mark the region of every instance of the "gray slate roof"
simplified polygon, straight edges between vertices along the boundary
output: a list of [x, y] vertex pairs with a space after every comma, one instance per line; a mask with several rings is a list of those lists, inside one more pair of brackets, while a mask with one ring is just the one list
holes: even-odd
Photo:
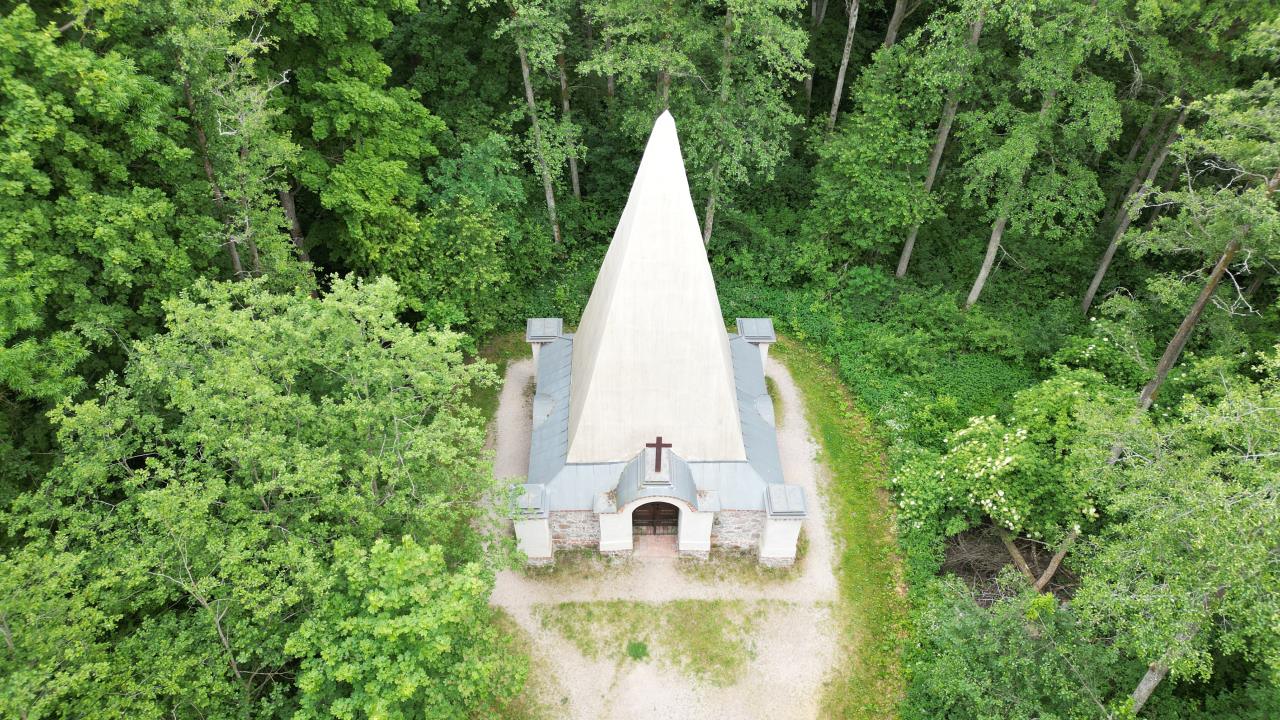
[[[549, 510], [612, 510], [597, 507], [597, 496], [617, 490], [619, 505], [630, 501], [621, 499], [628, 485], [626, 472], [633, 466], [643, 469], [644, 448], [637, 448], [637, 456], [628, 462], [582, 464], [567, 463], [573, 336], [569, 334], [554, 338], [540, 349], [534, 401], [528, 484], [545, 486], [545, 507]], [[765, 488], [783, 483], [772, 402], [767, 393], [759, 351], [744, 337], [732, 334], [729, 338], [741, 427], [748, 461], [714, 462], [687, 462], [668, 451], [664, 452], [664, 468], [668, 457], [673, 457], [672, 468], [685, 468], [692, 488], [680, 481], [671, 483], [681, 491], [678, 495], [703, 510], [735, 509], [742, 510], [765, 510]], [[671, 496], [671, 489], [659, 494]]]
[[528, 318], [526, 324], [525, 342], [549, 342], [563, 335], [563, 320], [559, 318]]
[[774, 343], [777, 339], [771, 318], [736, 318], [738, 333], [749, 342], [755, 343], [759, 342]]

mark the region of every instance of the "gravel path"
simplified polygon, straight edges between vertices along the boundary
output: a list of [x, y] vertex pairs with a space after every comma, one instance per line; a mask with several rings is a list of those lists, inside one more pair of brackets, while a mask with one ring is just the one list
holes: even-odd
[[[778, 438], [785, 480], [804, 487], [811, 512], [803, 524], [809, 547], [800, 567], [783, 580], [752, 582], [697, 577], [679, 570], [674, 559], [657, 558], [631, 561], [573, 578], [536, 578], [511, 570], [499, 574], [492, 600], [532, 636], [533, 651], [542, 655], [541, 665], [553, 672], [563, 698], [544, 698], [566, 718], [735, 718], [817, 718], [823, 682], [837, 658], [837, 623], [831, 613], [839, 594], [832, 568], [834, 549], [828, 528], [827, 507], [820, 486], [825, 486], [826, 471], [815, 458], [816, 446], [811, 438], [799, 393], [786, 368], [771, 357], [765, 372], [775, 383], [783, 408]], [[753, 639], [754, 655], [736, 684], [719, 688], [692, 680], [666, 665], [652, 662], [619, 662], [616, 658], [588, 659], [562, 637], [542, 627], [535, 614], [537, 606], [566, 602], [618, 599], [658, 603], [679, 599], [772, 601]], [[527, 389], [532, 381], [533, 362], [523, 360], [509, 364], [494, 426], [495, 474], [502, 479], [526, 474], [531, 416]]]

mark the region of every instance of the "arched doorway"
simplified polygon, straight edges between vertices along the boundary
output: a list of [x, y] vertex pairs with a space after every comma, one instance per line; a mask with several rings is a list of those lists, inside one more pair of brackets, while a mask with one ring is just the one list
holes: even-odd
[[633, 535], [637, 536], [660, 535], [677, 535], [679, 527], [679, 508], [671, 503], [663, 502], [650, 502], [636, 508], [632, 514]]

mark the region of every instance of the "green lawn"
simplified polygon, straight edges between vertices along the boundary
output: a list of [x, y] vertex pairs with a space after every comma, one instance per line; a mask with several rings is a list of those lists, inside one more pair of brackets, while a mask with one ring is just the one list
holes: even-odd
[[832, 480], [828, 491], [838, 549], [837, 573], [842, 596], [838, 610], [848, 653], [844, 664], [833, 676], [822, 701], [825, 718], [894, 718], [904, 685], [900, 661], [900, 646], [905, 636], [906, 606], [901, 567], [893, 532], [886, 486], [886, 468], [880, 443], [832, 368], [815, 352], [799, 343], [783, 340], [770, 349], [786, 364], [805, 398], [807, 420], [820, 446], [820, 459], [831, 470]]
[[662, 603], [616, 601], [572, 602], [540, 607], [537, 612], [543, 626], [560, 634], [575, 645], [585, 656], [593, 658], [612, 658], [620, 662], [646, 662], [651, 658], [671, 665], [693, 678], [721, 686], [735, 684], [753, 653], [752, 638], [760, 620], [768, 610], [769, 602], [747, 602], [732, 600], [679, 600]]

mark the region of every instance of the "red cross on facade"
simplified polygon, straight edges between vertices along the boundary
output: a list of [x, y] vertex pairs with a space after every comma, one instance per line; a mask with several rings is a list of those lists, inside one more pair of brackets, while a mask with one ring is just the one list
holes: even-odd
[[648, 448], [654, 448], [656, 451], [655, 468], [655, 472], [661, 472], [662, 458], [662, 452], [663, 448], [670, 448], [673, 446], [669, 443], [664, 443], [661, 435], [658, 435], [654, 443], [648, 443], [644, 446]]

